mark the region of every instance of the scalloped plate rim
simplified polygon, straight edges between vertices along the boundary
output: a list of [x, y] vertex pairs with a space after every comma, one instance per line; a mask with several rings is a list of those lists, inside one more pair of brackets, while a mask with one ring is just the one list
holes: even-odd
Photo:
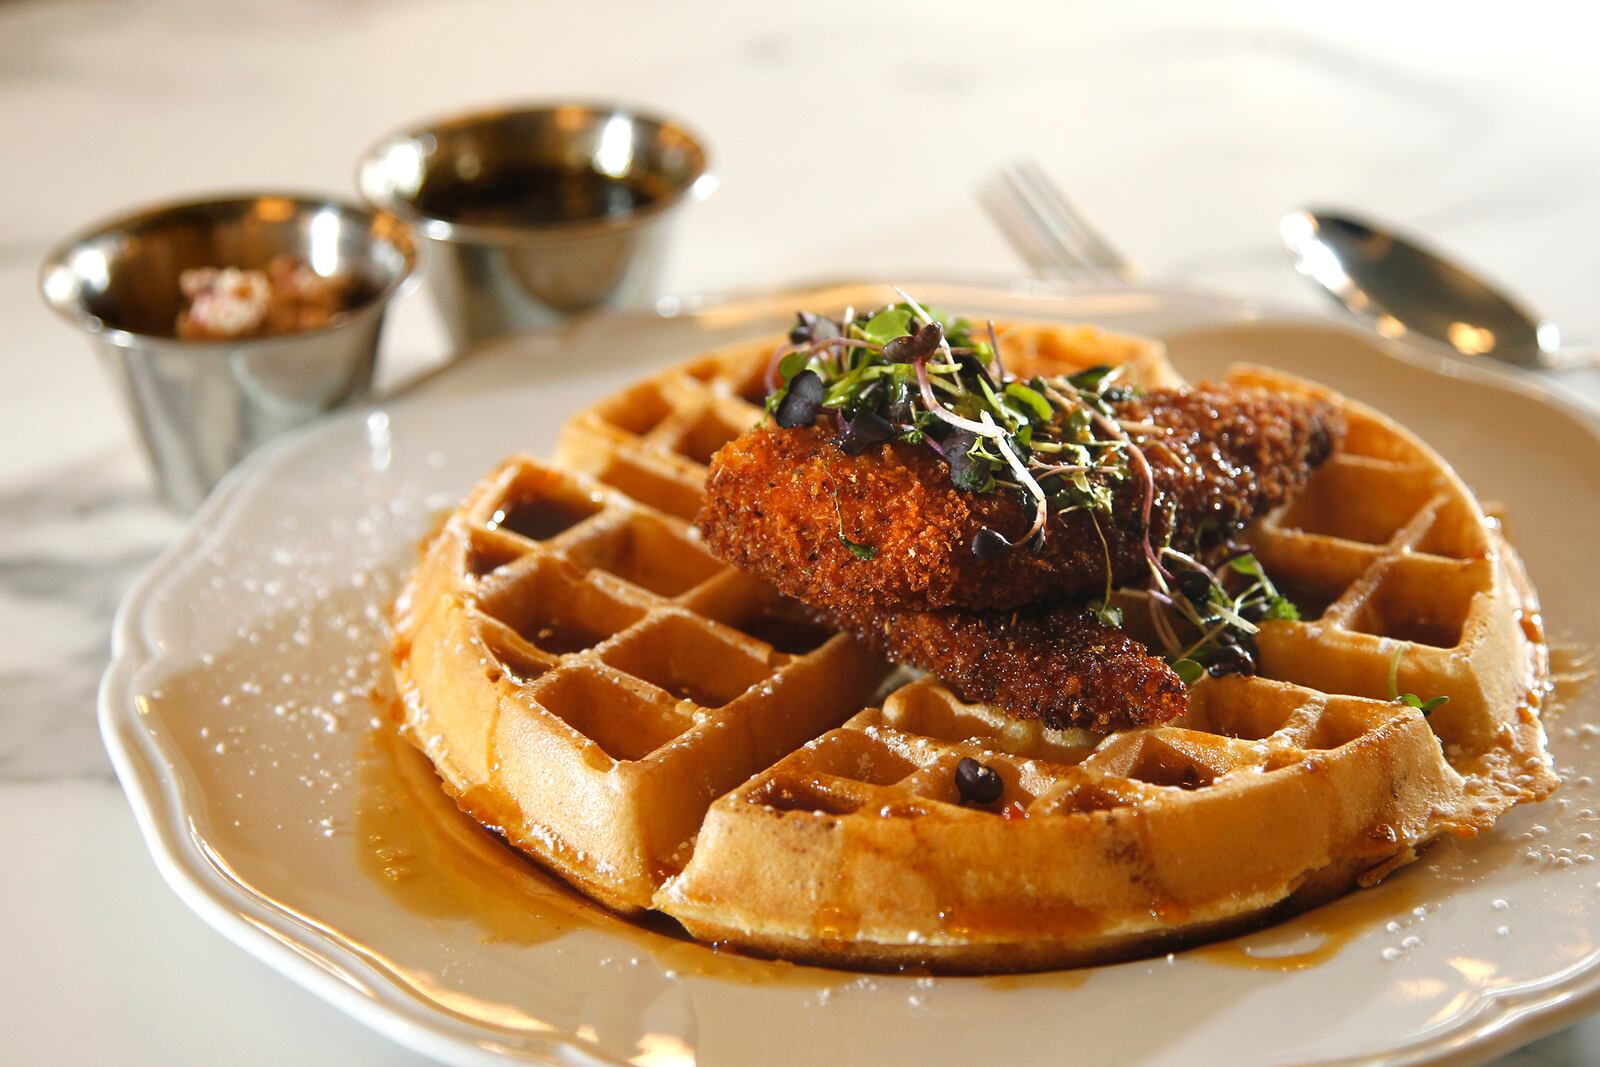
[[[97, 693], [100, 732], [144, 840], [164, 881], [201, 919], [251, 955], [361, 1022], [406, 1047], [442, 1061], [461, 1064], [500, 1064], [507, 1055], [585, 1067], [626, 1063], [599, 1052], [580, 1036], [553, 1029], [539, 1036], [507, 1030], [504, 1043], [492, 1040], [482, 1022], [459, 1022], [407, 995], [385, 976], [383, 968], [319, 929], [311, 919], [265, 903], [206, 854], [195, 835], [182, 829], [188, 820], [180, 782], [162, 771], [166, 761], [149, 732], [141, 728], [132, 686], [139, 671], [177, 653], [153, 651], [144, 632], [149, 604], [197, 551], [224, 530], [228, 516], [246, 502], [253, 486], [342, 425], [363, 417], [371, 405], [352, 409], [281, 438], [254, 453], [228, 474], [170, 543], [130, 586], [114, 617], [110, 659]], [[1310, 1067], [1407, 1067], [1418, 1063], [1474, 1065], [1560, 1028], [1600, 1007], [1600, 953], [1600, 948], [1564, 971], [1515, 986], [1477, 993], [1472, 1006], [1457, 1013], [1458, 1024], [1411, 1044], [1373, 1056], [1315, 1061]], [[1464, 364], [1430, 345], [1385, 339], [1338, 320], [1191, 288], [1141, 285], [1117, 290], [1037, 280], [938, 277], [911, 280], [978, 289], [1009, 297], [1080, 298], [1097, 293], [1131, 292], [1207, 305], [1218, 313], [1214, 326], [1266, 321], [1353, 333], [1419, 369], [1497, 387], [1546, 406], [1587, 428], [1600, 444], [1600, 413], [1496, 367]], [[680, 294], [672, 298], [687, 317], [816, 289], [876, 282], [851, 278], [827, 278], [727, 292]], [[524, 335], [498, 339], [469, 355], [520, 343]], [[460, 357], [412, 385], [434, 381], [462, 364]], [[651, 322], [662, 316], [643, 310], [609, 317]], [[380, 401], [400, 400], [409, 386]]]

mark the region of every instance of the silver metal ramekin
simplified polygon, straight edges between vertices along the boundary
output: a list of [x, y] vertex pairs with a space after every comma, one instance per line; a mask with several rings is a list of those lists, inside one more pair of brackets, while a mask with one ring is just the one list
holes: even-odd
[[[357, 184], [368, 203], [408, 220], [427, 242], [429, 285], [457, 350], [499, 334], [547, 326], [569, 314], [603, 308], [640, 306], [656, 296], [672, 220], [679, 209], [708, 195], [716, 187], [702, 142], [679, 123], [630, 108], [602, 104], [558, 103], [495, 110], [448, 119], [391, 134], [372, 147], [359, 162]], [[529, 174], [556, 169], [645, 184], [654, 192], [646, 202], [614, 214], [541, 223], [475, 222], [439, 205], [441, 201], [470, 200], [474, 191], [506, 186]]]
[[[318, 415], [363, 398], [371, 383], [384, 310], [415, 267], [415, 247], [408, 228], [394, 216], [334, 201], [281, 194], [258, 194], [166, 204], [117, 218], [65, 240], [50, 253], [41, 268], [40, 285], [47, 303], [91, 337], [104, 367], [123, 396], [152, 467], [159, 496], [178, 509], [191, 511], [240, 458], [263, 441]], [[279, 254], [290, 257], [324, 276], [349, 275], [355, 282], [353, 305], [323, 328], [275, 336], [216, 342], [180, 340], [174, 333], [181, 302], [179, 273], [198, 266], [263, 268]]]

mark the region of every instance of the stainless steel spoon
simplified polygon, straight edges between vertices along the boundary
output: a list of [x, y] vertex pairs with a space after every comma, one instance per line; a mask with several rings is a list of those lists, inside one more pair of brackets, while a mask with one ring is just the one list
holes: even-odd
[[1592, 366], [1600, 359], [1595, 347], [1563, 345], [1556, 325], [1533, 314], [1480, 277], [1420, 245], [1367, 221], [1330, 211], [1306, 209], [1284, 215], [1279, 232], [1299, 271], [1384, 336], [1420, 335], [1439, 341], [1466, 357], [1493, 359], [1525, 368]]

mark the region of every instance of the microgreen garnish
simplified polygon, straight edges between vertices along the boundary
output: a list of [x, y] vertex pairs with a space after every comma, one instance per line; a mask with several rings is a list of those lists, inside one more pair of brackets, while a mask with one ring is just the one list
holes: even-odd
[[1097, 599], [1088, 602], [1085, 607], [1097, 620], [1108, 626], [1120, 628], [1123, 622], [1123, 614], [1121, 608], [1115, 606], [1104, 600]]
[[1198, 681], [1206, 673], [1203, 665], [1197, 661], [1186, 658], [1181, 658], [1169, 663], [1173, 670], [1186, 685], [1191, 685]]
[[801, 370], [793, 378], [775, 412], [775, 419], [780, 427], [791, 428], [814, 425], [825, 399], [825, 388], [819, 375], [809, 370]]
[[890, 438], [930, 446], [944, 458], [956, 488], [979, 493], [1015, 493], [1033, 519], [1025, 531], [994, 531], [975, 551], [998, 554], [1047, 535], [1048, 516], [1081, 510], [1110, 515], [1114, 485], [1130, 477], [1130, 455], [1138, 450], [1126, 433], [1114, 428], [1116, 413], [1106, 397], [1119, 378], [1120, 368], [1098, 366], [1071, 376], [1016, 378], [1004, 373], [992, 327], [981, 338], [970, 321], [925, 307], [898, 289], [902, 302], [838, 319], [803, 313], [774, 359], [768, 409], [782, 426], [812, 425], [823, 410], [836, 413], [843, 428], [839, 444], [852, 455]]
[[1112, 566], [1109, 547], [1097, 515], [1091, 510], [1090, 515], [1092, 523], [1102, 548], [1106, 576], [1105, 591], [1102, 598], [1089, 602], [1086, 606], [1090, 613], [1101, 622], [1107, 625], [1120, 628], [1123, 621], [1122, 611], [1111, 603], [1113, 584]]
[[[1091, 517], [1106, 556], [1106, 593], [1085, 607], [1106, 625], [1122, 626], [1122, 611], [1112, 603], [1112, 556], [1099, 519], [1111, 516], [1117, 487], [1128, 481], [1135, 487], [1144, 557], [1148, 560], [1151, 625], [1174, 671], [1190, 685], [1208, 674], [1255, 673], [1254, 637], [1261, 622], [1299, 619], [1295, 606], [1277, 590], [1254, 555], [1235, 547], [1207, 556], [1216, 566], [1152, 540], [1156, 479], [1140, 441], [1165, 434], [1163, 427], [1120, 418], [1117, 406], [1136, 395], [1119, 366], [1095, 366], [1071, 375], [1021, 378], [1007, 372], [992, 321], [980, 337], [971, 322], [924, 306], [898, 288], [900, 302], [858, 314], [852, 307], [837, 319], [803, 312], [769, 366], [767, 408], [781, 427], [812, 426], [823, 413], [832, 414], [839, 428], [837, 447], [852, 456], [894, 441], [929, 448], [942, 458], [953, 486], [969, 493], [1012, 493], [1032, 519], [1025, 531], [981, 528], [968, 547], [979, 560], [993, 561], [1024, 545], [1037, 550], [1048, 535], [1050, 517], [1084, 511]], [[857, 559], [872, 560], [879, 550], [846, 536], [836, 482], [833, 492], [840, 541]]]
[[[1229, 546], [1215, 570], [1194, 557], [1167, 546], [1159, 550], [1164, 566], [1152, 570], [1150, 601], [1152, 626], [1165, 649], [1169, 664], [1194, 663], [1213, 676], [1256, 673], [1254, 638], [1262, 621], [1300, 619], [1295, 605], [1278, 591], [1253, 553]], [[1181, 639], [1174, 617], [1188, 629], [1189, 640]]]
[[844, 546], [858, 559], [865, 561], [870, 561], [876, 558], [878, 550], [876, 546], [853, 541], [841, 531], [839, 537]]
[[878, 552], [877, 546], [853, 541], [844, 534], [841, 529], [839, 536], [842, 543], [858, 560], [869, 561], [874, 560]]
[[1410, 647], [1410, 642], [1403, 642], [1397, 648], [1390, 661], [1388, 676], [1389, 698], [1391, 702], [1405, 705], [1417, 709], [1425, 716], [1429, 715], [1433, 710], [1449, 701], [1447, 694], [1424, 700], [1413, 693], [1399, 693], [1398, 688], [1398, 672], [1401, 660]]
[[873, 545], [852, 540], [845, 533], [837, 481], [829, 470], [829, 476], [832, 481], [832, 494], [837, 520], [837, 535], [842, 545], [858, 559], [868, 561], [875, 559], [879, 549]]

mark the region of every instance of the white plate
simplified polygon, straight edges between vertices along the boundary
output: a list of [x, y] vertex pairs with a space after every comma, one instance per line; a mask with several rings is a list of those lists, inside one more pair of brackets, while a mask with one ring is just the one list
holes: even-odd
[[[1565, 782], [1557, 800], [1512, 813], [1490, 838], [1440, 846], [1378, 890], [1246, 940], [1257, 953], [1304, 947], [1333, 930], [1326, 961], [1294, 971], [1244, 966], [1236, 948], [1020, 980], [865, 978], [752, 962], [720, 966], [711, 951], [584, 912], [452, 813], [413, 759], [401, 761], [415, 796], [375, 758], [368, 690], [387, 686], [381, 614], [435, 509], [455, 501], [489, 465], [511, 450], [547, 452], [566, 413], [647, 370], [731, 338], [781, 327], [795, 308], [881, 301], [881, 286], [807, 289], [708, 305], [673, 317], [604, 318], [504, 343], [458, 365], [383, 409], [343, 416], [261, 452], [230, 478], [124, 602], [100, 699], [103, 734], [164, 876], [197, 913], [249, 951], [401, 1043], [459, 1064], [508, 1057], [551, 1063], [721, 1064], [1034, 1063], [1057, 1061], [1156, 1065], [1477, 1062], [1575, 1016], [1600, 986], [1600, 799], [1590, 777], [1600, 708], [1591, 689], [1548, 725]], [[1189, 294], [920, 284], [923, 298], [963, 313], [1079, 319], [1168, 338], [1176, 364], [1193, 378], [1217, 373], [1233, 359], [1263, 362], [1318, 379], [1389, 412], [1438, 447], [1486, 499], [1500, 501], [1544, 599], [1553, 637], [1594, 647], [1600, 632], [1593, 538], [1600, 529], [1600, 434], [1575, 411], [1415, 350], [1394, 358], [1363, 334]]]

